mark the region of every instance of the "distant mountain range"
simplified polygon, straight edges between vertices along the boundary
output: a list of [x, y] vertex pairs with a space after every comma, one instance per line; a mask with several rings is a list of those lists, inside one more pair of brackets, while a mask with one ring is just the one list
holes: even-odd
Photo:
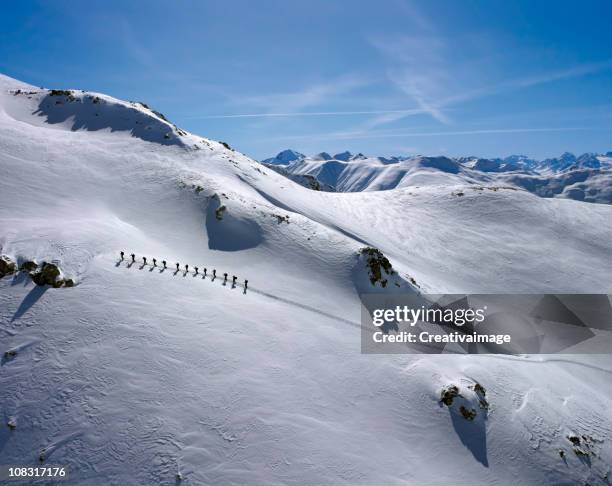
[[588, 153], [577, 156], [567, 152], [558, 157], [538, 160], [521, 155], [513, 155], [503, 158], [451, 157], [440, 156], [372, 157], [360, 153], [354, 154], [347, 151], [333, 155], [323, 152], [310, 156], [291, 150], [284, 150], [275, 157], [264, 159], [262, 163], [300, 184], [313, 189], [342, 192], [376, 191], [415, 186], [455, 183], [504, 185], [523, 189], [543, 197], [561, 197], [596, 203], [612, 204], [612, 151], [604, 154]]

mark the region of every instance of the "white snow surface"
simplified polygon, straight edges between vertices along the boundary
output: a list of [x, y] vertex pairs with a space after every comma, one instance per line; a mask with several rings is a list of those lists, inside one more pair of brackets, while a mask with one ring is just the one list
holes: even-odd
[[[474, 187], [448, 173], [433, 183], [381, 192], [326, 193], [309, 190], [222, 144], [181, 131], [143, 106], [76, 90], [73, 101], [0, 75], [0, 252], [16, 260], [59, 261], [65, 275], [76, 280], [75, 288], [36, 287], [24, 273], [0, 279], [0, 352], [17, 351], [0, 366], [0, 464], [25, 463], [69, 464], [74, 485], [212, 484], [465, 485], [604, 484], [610, 466], [612, 427], [612, 360], [605, 356], [361, 356], [358, 289], [367, 284], [356, 254], [366, 244], [381, 249], [402, 277], [414, 277], [424, 292], [612, 292], [612, 207], [560, 199], [544, 199], [521, 190]], [[490, 408], [487, 417], [470, 423], [439, 402], [443, 386], [467, 387], [477, 382], [486, 387]], [[250, 280], [248, 292], [193, 274], [193, 265]], [[592, 435], [598, 453], [588, 462], [571, 452], [568, 434]], [[142, 255], [168, 261], [168, 271], [141, 264]], [[133, 266], [117, 258], [120, 250], [138, 255]], [[191, 272], [174, 272], [174, 262], [189, 263]]]

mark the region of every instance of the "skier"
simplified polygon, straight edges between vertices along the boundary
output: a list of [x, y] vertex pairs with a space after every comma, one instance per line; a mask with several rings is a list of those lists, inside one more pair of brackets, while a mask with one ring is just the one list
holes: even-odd
[[164, 260], [162, 262], [164, 270], [165, 269], [167, 268], [166, 264], [167, 266], [167, 262]]
[[131, 254], [132, 262], [133, 263], [135, 263], [135, 254], [133, 253]]
[[237, 276], [234, 275], [233, 277], [232, 284], [233, 288], [236, 284]]
[[198, 273], [198, 267], [196, 267], [198, 266], [194, 267], [195, 271], [196, 276]]
[[213, 269], [213, 279], [217, 278], [216, 277], [216, 269]]
[[186, 264], [185, 267], [185, 272], [188, 272], [188, 264]]
[[204, 277], [206, 277], [207, 273], [207, 268], [205, 268], [204, 267], [203, 272]]
[[228, 274], [226, 273], [224, 273], [224, 284], [227, 280], [227, 278]]
[[120, 253], [121, 259], [123, 262], [124, 258], [124, 252], [122, 251]]
[[244, 283], [244, 287], [245, 291], [246, 291], [248, 284], [248, 280], [245, 279]]
[[152, 259], [153, 263], [153, 266], [156, 267], [156, 259], [154, 258]]
[[178, 273], [179, 269], [179, 264], [177, 261], [176, 266], [176, 270]]
[[143, 264], [146, 265], [147, 264], [147, 260], [146, 257], [143, 257]]

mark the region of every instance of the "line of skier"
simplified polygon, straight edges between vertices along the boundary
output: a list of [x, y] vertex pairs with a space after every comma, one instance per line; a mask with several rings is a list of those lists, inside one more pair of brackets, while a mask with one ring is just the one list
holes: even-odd
[[[236, 286], [238, 276], [232, 275], [232, 286]], [[217, 276], [216, 269], [213, 269], [211, 274], [212, 276], [212, 280], [215, 280]], [[130, 254], [132, 264], [136, 262], [136, 255], [133, 253]], [[167, 269], [167, 261], [162, 259], [161, 264], [163, 269]], [[157, 267], [157, 261], [156, 257], [151, 259], [153, 267]], [[205, 279], [207, 276], [207, 268], [204, 266], [202, 274]], [[124, 251], [121, 251], [120, 254], [121, 261], [125, 260], [125, 255]], [[199, 274], [199, 267], [194, 266], [194, 274], [197, 275]], [[175, 262], [176, 268], [176, 272], [180, 272], [180, 264]], [[248, 281], [246, 278], [243, 285], [245, 290], [247, 289], [248, 285]], [[147, 257], [142, 257], [143, 265], [147, 265]], [[228, 279], [228, 273], [224, 273], [224, 285]], [[185, 264], [184, 268], [186, 273], [189, 272], [189, 265]]]

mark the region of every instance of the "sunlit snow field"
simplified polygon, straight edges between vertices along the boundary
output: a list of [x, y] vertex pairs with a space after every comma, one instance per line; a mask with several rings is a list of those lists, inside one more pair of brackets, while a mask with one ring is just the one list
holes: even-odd
[[[607, 484], [611, 447], [612, 360], [606, 356], [378, 356], [360, 354], [358, 290], [369, 284], [356, 252], [365, 245], [380, 248], [406, 282], [412, 276], [424, 292], [545, 292], [612, 293], [612, 206], [542, 198], [521, 190], [468, 190], [454, 179], [381, 192], [327, 193], [309, 190], [220, 143], [184, 133], [145, 107], [74, 90], [75, 101], [0, 76], [0, 252], [16, 260], [58, 261], [65, 274], [77, 282], [74, 288], [37, 287], [23, 272], [0, 279], [0, 354], [13, 349], [17, 354], [1, 359], [0, 378], [0, 464], [69, 464], [73, 484], [585, 484]], [[477, 382], [486, 387], [490, 408], [485, 418], [469, 423], [439, 403], [442, 388], [453, 383], [466, 387]], [[574, 454], [568, 435], [591, 436], [594, 454], [587, 458]], [[169, 269], [143, 265], [142, 256], [167, 260]], [[237, 276], [239, 285], [223, 284], [223, 272]]]

